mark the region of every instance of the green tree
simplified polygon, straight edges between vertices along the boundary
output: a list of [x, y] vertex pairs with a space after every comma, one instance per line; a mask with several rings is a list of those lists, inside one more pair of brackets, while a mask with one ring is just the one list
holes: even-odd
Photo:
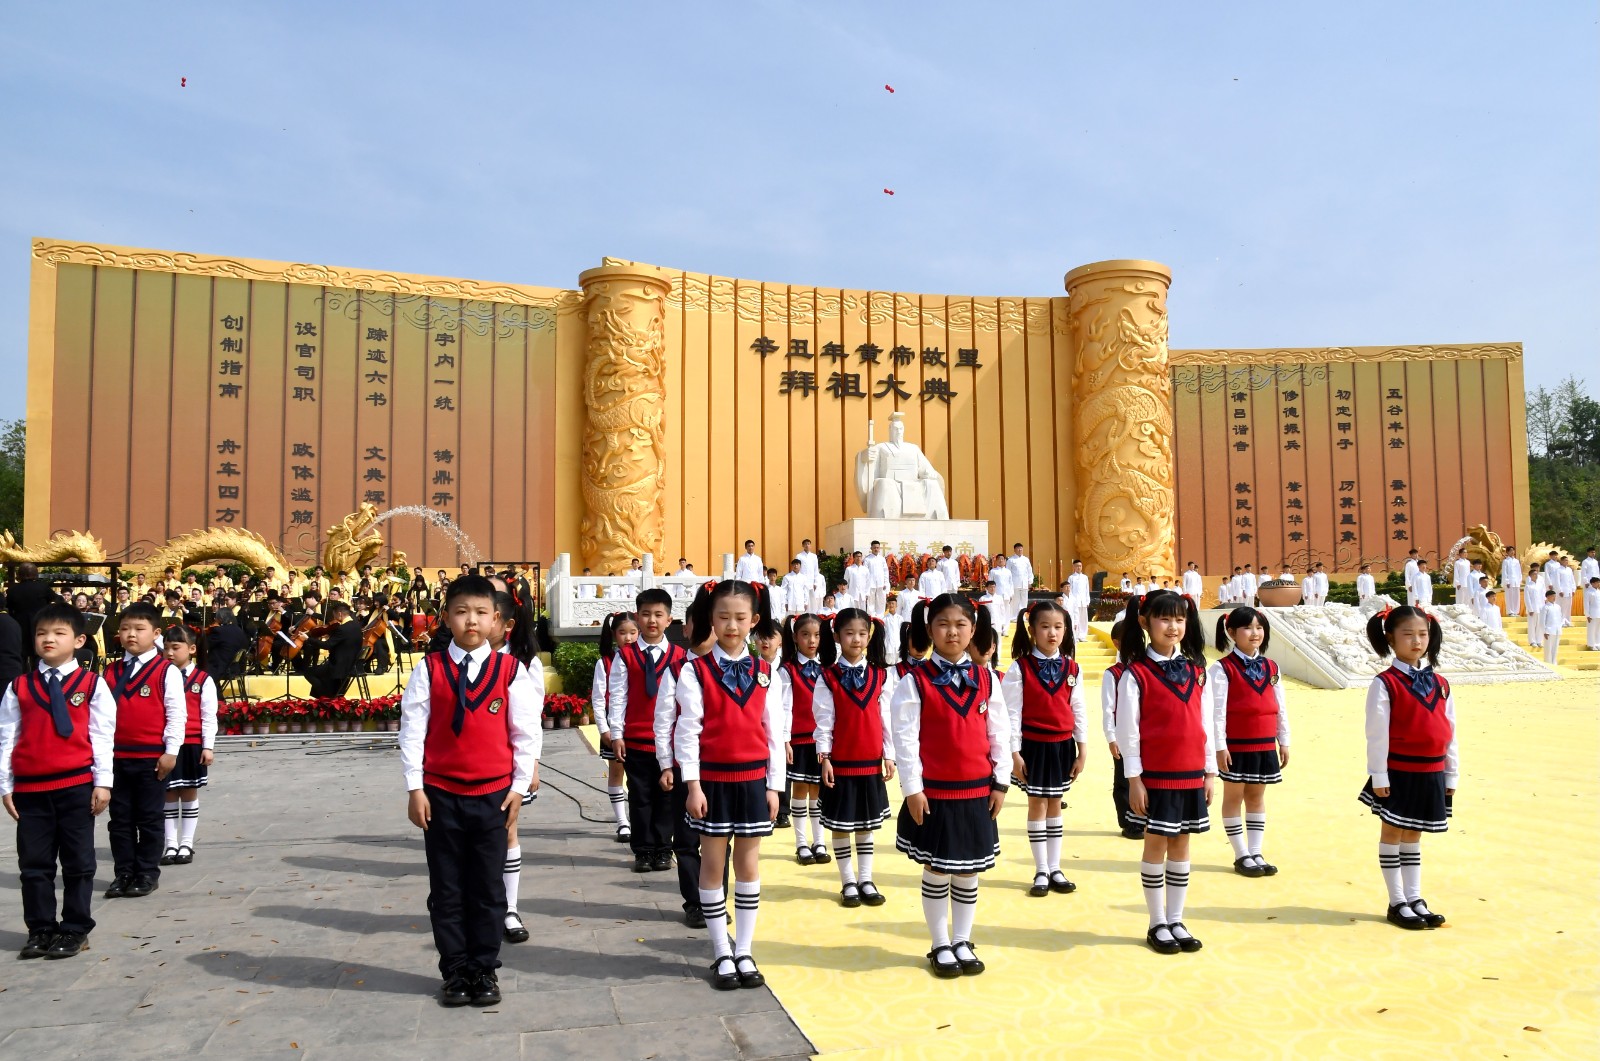
[[0, 421], [0, 530], [9, 531], [20, 540], [23, 532], [26, 436], [25, 421], [20, 420]]
[[1600, 539], [1600, 404], [1587, 394], [1584, 382], [1570, 376], [1551, 391], [1540, 387], [1528, 395], [1529, 457], [1529, 499], [1533, 538], [1562, 546], [1577, 555]]

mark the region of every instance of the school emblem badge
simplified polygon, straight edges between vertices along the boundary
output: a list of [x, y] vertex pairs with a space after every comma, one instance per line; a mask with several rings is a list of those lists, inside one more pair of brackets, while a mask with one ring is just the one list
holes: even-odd
[[491, 715], [498, 714], [502, 707], [504, 702], [502, 698], [496, 698], [488, 705], [488, 710]]
[[87, 699], [86, 694], [82, 692], [76, 692], [70, 698], [71, 704], [75, 707], [81, 706]]
[[757, 684], [763, 688], [770, 686], [771, 680], [769, 675], [764, 673], [759, 673], [756, 678]]
[[981, 715], [987, 713], [987, 700], [979, 703], [978, 709], [978, 713]]
[[151, 687], [148, 685], [143, 685], [140, 690], [139, 695], [143, 697], [147, 697], [151, 696]]
[[1069, 674], [1066, 679], [1066, 685], [1070, 687], [1074, 687], [1078, 685], [1079, 681], [1079, 676], [1076, 674]]
[[201, 683], [195, 682], [190, 685], [189, 690], [192, 693], [198, 695], [201, 691]]
[[1280, 681], [1280, 676], [1276, 673], [1272, 673], [1269, 678], [1269, 685], [1277, 685]]

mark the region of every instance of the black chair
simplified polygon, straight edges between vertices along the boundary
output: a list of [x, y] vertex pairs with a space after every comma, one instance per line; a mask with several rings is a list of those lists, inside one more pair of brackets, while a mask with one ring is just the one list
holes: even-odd
[[[219, 667], [214, 670], [213, 677], [217, 683], [219, 699], [250, 700], [245, 680], [248, 663], [252, 654], [248, 647], [238, 650]], [[233, 696], [229, 696], [229, 683], [233, 685]]]

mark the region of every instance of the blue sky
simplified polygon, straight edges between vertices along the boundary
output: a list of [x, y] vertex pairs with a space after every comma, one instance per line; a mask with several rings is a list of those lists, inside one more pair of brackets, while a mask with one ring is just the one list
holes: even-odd
[[[25, 366], [29, 236], [565, 286], [605, 255], [762, 280], [960, 294], [1058, 294], [1065, 270], [1099, 258], [1152, 257], [1173, 267], [1172, 344], [1184, 348], [1522, 340], [1530, 387], [1594, 365], [1600, 322], [1600, 16], [1594, 3], [848, 3], [327, 4], [9, 5], [0, 40], [0, 372], [17, 379]], [[0, 388], [0, 418], [23, 414], [23, 388]]]

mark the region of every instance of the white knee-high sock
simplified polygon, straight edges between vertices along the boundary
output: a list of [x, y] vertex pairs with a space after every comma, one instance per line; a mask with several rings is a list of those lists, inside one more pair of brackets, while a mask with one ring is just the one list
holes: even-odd
[[1035, 862], [1036, 873], [1048, 873], [1047, 828], [1045, 820], [1030, 820], [1026, 823], [1030, 848]]
[[951, 938], [953, 943], [970, 942], [975, 917], [979, 880], [978, 874], [965, 876], [956, 876], [951, 879], [951, 907], [952, 913]]
[[1222, 820], [1227, 838], [1232, 848], [1235, 860], [1243, 859], [1250, 854], [1244, 834], [1243, 817], [1223, 817]]
[[736, 880], [734, 884], [735, 902], [735, 955], [750, 955], [760, 904], [760, 881], [740, 881]]
[[922, 879], [922, 902], [925, 918], [934, 947], [949, 946], [951, 941], [949, 931], [951, 885], [950, 878], [925, 868]]
[[872, 877], [875, 848], [874, 835], [870, 832], [860, 832], [855, 835], [855, 848], [859, 877], [860, 881], [872, 881]]
[[1380, 843], [1378, 847], [1378, 859], [1382, 875], [1388, 892], [1389, 902], [1391, 906], [1405, 902], [1406, 898], [1401, 869], [1400, 845]]
[[1248, 851], [1251, 856], [1260, 856], [1262, 851], [1266, 824], [1266, 816], [1265, 812], [1255, 813], [1248, 812], [1244, 815], [1247, 831]]
[[1048, 869], [1053, 872], [1059, 871], [1061, 867], [1061, 853], [1064, 836], [1064, 824], [1062, 816], [1045, 819], [1046, 831], [1046, 848]]
[[180, 802], [181, 828], [179, 846], [189, 848], [192, 852], [194, 845], [194, 839], [199, 817], [199, 800], [197, 796], [194, 800]]
[[1191, 861], [1176, 861], [1169, 858], [1165, 866], [1165, 896], [1166, 916], [1169, 924], [1182, 920], [1191, 868]]
[[727, 930], [727, 914], [725, 893], [722, 888], [706, 889], [698, 889], [701, 908], [714, 950], [714, 957], [731, 956], [732, 952]]
[[517, 912], [522, 861], [522, 853], [520, 844], [507, 850], [503, 871], [508, 913]]
[[832, 834], [834, 847], [834, 857], [840, 874], [842, 885], [856, 884], [856, 873], [852, 857], [851, 834], [836, 832]]
[[820, 800], [811, 800], [810, 805], [811, 842], [814, 846], [824, 844], [824, 831], [820, 811]]
[[179, 823], [180, 817], [180, 804], [177, 800], [164, 804], [164, 849], [171, 851], [176, 850], [178, 846]]
[[807, 820], [810, 804], [808, 800], [796, 799], [791, 799], [791, 819], [794, 831], [796, 848], [809, 846]]
[[1155, 928], [1163, 925], [1167, 922], [1165, 899], [1165, 863], [1150, 863], [1141, 861], [1139, 865], [1143, 891], [1149, 917], [1149, 928]]
[[1422, 858], [1420, 843], [1402, 843], [1397, 846], [1405, 902], [1410, 903], [1421, 899], [1420, 888]]
[[629, 825], [629, 813], [625, 786], [608, 786], [607, 791], [617, 825], [621, 827]]

